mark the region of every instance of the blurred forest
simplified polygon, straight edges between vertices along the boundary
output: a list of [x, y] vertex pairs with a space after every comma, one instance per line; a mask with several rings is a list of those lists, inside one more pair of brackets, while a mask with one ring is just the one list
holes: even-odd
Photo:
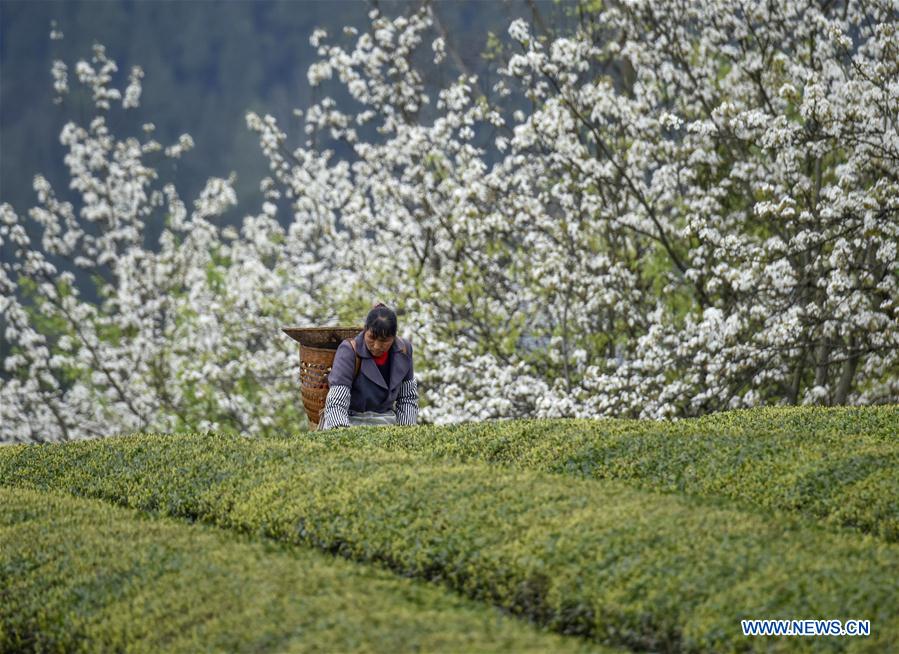
[[[197, 145], [178, 162], [165, 162], [158, 171], [177, 186], [185, 201], [194, 198], [209, 177], [237, 173], [238, 207], [229, 218], [233, 225], [262, 203], [259, 182], [269, 171], [256, 137], [246, 128], [245, 111], [273, 114], [282, 125], [293, 125], [292, 110], [306, 107], [315, 97], [305, 75], [316, 54], [308, 39], [317, 26], [337, 35], [345, 26], [363, 27], [373, 6], [393, 15], [415, 11], [423, 2], [310, 1], [306, 0], [58, 1], [0, 0], [0, 197], [21, 212], [34, 204], [33, 176], [40, 172], [61, 192], [69, 184], [58, 133], [68, 119], [85, 125], [92, 114], [89, 95], [72, 92], [61, 106], [53, 103], [51, 63], [58, 58], [72, 65], [79, 59], [90, 59], [92, 44], [101, 42], [119, 66], [118, 76], [124, 80], [132, 66], [141, 66], [145, 73], [140, 107], [135, 111], [110, 113], [109, 123], [115, 133], [126, 134], [148, 121], [156, 126], [155, 138], [165, 145], [176, 143], [180, 134], [189, 133]], [[504, 37], [510, 21], [519, 16], [552, 24], [564, 21], [571, 8], [552, 0], [508, 0], [500, 2], [455, 1], [431, 3], [445, 30], [451, 61], [468, 72], [486, 75], [484, 54], [490, 31]], [[447, 78], [425, 80], [435, 89], [446, 84]], [[49, 35], [54, 24], [65, 38], [52, 41]]]

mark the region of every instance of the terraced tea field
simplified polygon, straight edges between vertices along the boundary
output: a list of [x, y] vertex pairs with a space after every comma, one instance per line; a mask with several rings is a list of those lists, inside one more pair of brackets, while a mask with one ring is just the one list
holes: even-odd
[[[0, 651], [445, 652], [564, 652], [899, 651], [899, 406], [837, 409], [772, 409], [732, 412], [681, 422], [551, 420], [407, 428], [364, 428], [262, 439], [213, 434], [119, 436], [100, 441], [0, 448]], [[756, 618], [870, 620], [871, 634], [860, 637], [743, 636], [741, 620]]]

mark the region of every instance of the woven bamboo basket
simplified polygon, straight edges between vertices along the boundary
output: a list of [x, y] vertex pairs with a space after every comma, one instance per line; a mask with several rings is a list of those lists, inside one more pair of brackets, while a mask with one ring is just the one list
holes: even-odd
[[317, 430], [321, 414], [329, 388], [328, 378], [337, 348], [343, 340], [356, 336], [363, 329], [359, 327], [316, 327], [304, 328], [288, 327], [281, 330], [300, 344], [300, 381], [302, 401], [312, 430]]

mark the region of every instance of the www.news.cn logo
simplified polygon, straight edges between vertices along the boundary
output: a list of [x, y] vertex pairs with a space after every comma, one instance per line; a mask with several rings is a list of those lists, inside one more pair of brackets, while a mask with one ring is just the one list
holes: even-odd
[[741, 624], [744, 636], [870, 636], [870, 620], [848, 620], [844, 622], [840, 620], [814, 620], [756, 619], [754, 620], [742, 620]]

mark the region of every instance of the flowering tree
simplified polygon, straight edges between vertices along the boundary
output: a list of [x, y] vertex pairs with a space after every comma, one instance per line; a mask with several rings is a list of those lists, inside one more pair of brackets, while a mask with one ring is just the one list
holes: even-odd
[[[309, 82], [335, 92], [298, 114], [305, 128], [298, 148], [271, 116], [246, 116], [272, 166], [261, 213], [245, 218], [241, 231], [216, 228], [214, 220], [235, 201], [228, 180], [213, 179], [189, 215], [171, 186], [155, 189], [156, 172], [143, 160], [161, 145], [111, 137], [102, 116], [111, 101], [138, 102], [140, 71], [123, 93], [109, 87], [105, 54], [75, 68], [80, 80], [93, 88], [99, 117], [86, 129], [69, 124], [62, 135], [81, 211], [57, 199], [44, 179], [35, 180], [40, 205], [28, 213], [45, 229], [40, 243], [29, 238], [13, 208], [3, 204], [0, 236], [16, 245], [16, 259], [2, 265], [3, 315], [15, 352], [4, 364], [13, 375], [1, 391], [4, 438], [53, 439], [135, 429], [220, 428], [253, 433], [299, 426], [295, 355], [276, 330], [282, 325], [357, 321], [374, 297], [400, 308], [403, 333], [415, 339], [424, 420], [437, 422], [523, 416], [687, 416], [720, 409], [776, 403], [873, 403], [899, 400], [898, 244], [899, 240], [899, 9], [890, 2], [806, 4], [703, 2], [584, 5], [580, 27], [572, 33], [535, 36], [523, 20], [512, 23], [498, 84], [484, 92], [468, 74], [429, 98], [425, 81], [450, 47], [427, 9], [391, 19], [373, 11], [370, 30], [331, 41], [320, 30], [311, 37], [321, 59], [309, 68]], [[49, 256], [100, 271], [101, 306], [87, 304]], [[157, 248], [145, 248], [142, 224], [157, 211], [169, 217]], [[65, 66], [56, 64], [57, 90], [66, 91]]]
[[680, 317], [672, 305], [658, 304], [627, 365], [589, 375], [588, 387], [636, 393], [632, 413], [670, 415], [773, 402], [833, 403], [895, 401], [897, 389], [897, 267], [899, 142], [895, 78], [899, 68], [896, 5], [833, 4], [822, 8], [793, 3], [753, 3], [740, 10], [726, 2], [625, 8], [607, 13], [603, 29], [641, 34], [640, 43], [624, 44], [621, 50], [636, 70], [632, 99], [615, 92], [615, 105], [589, 119], [598, 128], [597, 143], [633, 132], [638, 136], [609, 161], [627, 177], [623, 190], [633, 214], [665, 251], [670, 265], [663, 294], [689, 299], [689, 310]]
[[[432, 108], [423, 92], [421, 60], [431, 22], [427, 12], [391, 20], [372, 12], [372, 32], [356, 36], [349, 47], [323, 45], [324, 33], [313, 36], [322, 60], [310, 68], [310, 84], [336, 77], [356, 103], [350, 112], [328, 98], [306, 111], [306, 134], [322, 134], [294, 152], [267, 150], [277, 182], [303, 203], [328, 205], [328, 222], [339, 214], [341, 263], [392, 294], [424, 346], [423, 388], [431, 403], [424, 415], [436, 421], [522, 415], [623, 415], [665, 417], [767, 403], [894, 402], [899, 391], [896, 252], [899, 145], [897, 134], [897, 7], [888, 3], [807, 6], [796, 3], [631, 3], [608, 6], [591, 15], [576, 34], [540, 41], [518, 20], [508, 30], [519, 49], [500, 71], [505, 77], [485, 98], [467, 76], [440, 93]], [[304, 181], [310, 158], [327, 158], [311, 186]], [[329, 137], [350, 154], [338, 160], [318, 144]], [[251, 115], [251, 125], [269, 142], [274, 125]], [[320, 198], [336, 187], [350, 192], [339, 202]], [[437, 64], [447, 45], [440, 37], [430, 43]], [[363, 139], [356, 129], [373, 123], [378, 137]]]
[[[120, 103], [124, 111], [139, 104], [141, 70], [134, 69], [124, 92], [110, 85], [117, 66], [98, 45], [91, 62], [81, 61], [76, 66], [77, 79], [92, 92], [96, 114], [87, 128], [70, 121], [61, 132], [75, 203], [60, 200], [48, 181], [39, 175], [33, 181], [39, 204], [23, 220], [8, 204], [0, 205], [0, 245], [7, 241], [13, 256], [0, 267], [1, 316], [11, 354], [3, 361], [5, 375], [0, 392], [0, 420], [3, 440], [56, 441], [137, 430], [230, 429], [249, 433], [292, 428], [303, 421], [296, 400], [296, 363], [289, 347], [270, 348], [271, 335], [286, 321], [285, 306], [320, 306], [268, 265], [285, 234], [271, 216], [274, 206], [267, 203], [260, 215], [247, 217], [239, 234], [232, 228], [221, 229], [214, 221], [237, 202], [230, 179], [211, 178], [190, 212], [172, 184], [160, 185], [151, 157], [179, 157], [193, 145], [189, 135], [182, 136], [178, 144], [165, 148], [151, 138], [117, 138], [107, 127], [107, 115]], [[74, 279], [78, 268], [91, 272], [100, 304], [85, 300]], [[67, 65], [57, 61], [52, 69], [61, 101], [68, 92]], [[158, 242], [150, 243], [147, 231], [152, 220], [166, 223]], [[295, 322], [313, 322], [329, 316], [290, 313]]]

